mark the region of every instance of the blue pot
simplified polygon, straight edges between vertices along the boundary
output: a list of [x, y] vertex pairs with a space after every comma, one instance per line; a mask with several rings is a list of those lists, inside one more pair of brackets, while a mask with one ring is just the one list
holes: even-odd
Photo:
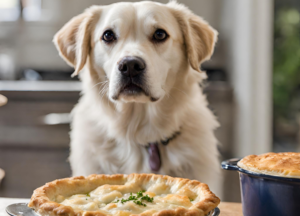
[[243, 169], [237, 166], [237, 164], [240, 159], [231, 159], [222, 162], [222, 168], [226, 170], [234, 170], [239, 172], [240, 179], [241, 193], [242, 198], [243, 212], [244, 216], [300, 216], [300, 179], [279, 177], [262, 174], [249, 171]]

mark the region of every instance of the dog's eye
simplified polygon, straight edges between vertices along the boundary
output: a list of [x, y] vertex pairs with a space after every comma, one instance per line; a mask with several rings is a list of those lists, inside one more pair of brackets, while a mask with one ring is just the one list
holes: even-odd
[[117, 40], [116, 39], [114, 32], [110, 30], [106, 30], [108, 31], [105, 31], [102, 37], [102, 41], [103, 39], [104, 41], [109, 43], [115, 41], [113, 40]]
[[153, 36], [153, 40], [155, 40], [157, 42], [161, 42], [167, 39], [168, 35], [169, 34], [165, 33], [167, 32], [161, 29], [157, 29], [159, 30], [156, 30]]

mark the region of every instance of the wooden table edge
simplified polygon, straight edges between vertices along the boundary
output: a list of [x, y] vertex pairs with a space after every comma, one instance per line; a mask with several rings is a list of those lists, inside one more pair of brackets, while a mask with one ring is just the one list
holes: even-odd
[[243, 216], [242, 209], [242, 205], [241, 203], [227, 202], [221, 202], [218, 207], [219, 207], [219, 208], [221, 212], [220, 216]]

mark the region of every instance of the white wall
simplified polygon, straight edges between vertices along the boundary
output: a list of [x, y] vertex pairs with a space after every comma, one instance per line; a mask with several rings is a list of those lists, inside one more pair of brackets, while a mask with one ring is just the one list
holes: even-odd
[[272, 67], [273, 9], [273, 0], [245, 0], [241, 1], [235, 0], [227, 0], [224, 4], [222, 16], [223, 17], [221, 26], [224, 38], [228, 43], [228, 53], [226, 66], [231, 73], [231, 82], [234, 89], [235, 96], [236, 114], [234, 135], [235, 140], [233, 150], [234, 156], [241, 157], [251, 154], [258, 154], [267, 152], [272, 150], [272, 93], [271, 89], [272, 73]]

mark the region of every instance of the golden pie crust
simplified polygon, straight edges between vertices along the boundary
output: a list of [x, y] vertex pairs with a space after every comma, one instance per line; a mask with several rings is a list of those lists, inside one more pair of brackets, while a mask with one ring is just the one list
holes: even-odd
[[238, 162], [238, 166], [246, 170], [258, 173], [289, 178], [300, 178], [300, 153], [290, 152], [286, 152], [284, 153], [269, 153], [258, 155], [250, 155], [244, 158]]
[[[31, 208], [41, 215], [54, 216], [94, 216], [117, 215], [122, 216], [135, 215], [148, 216], [152, 215], [159, 216], [176, 215], [205, 216], [219, 205], [220, 199], [210, 191], [207, 185], [194, 180], [151, 174], [132, 174], [128, 175], [118, 174], [116, 175], [91, 175], [87, 177], [80, 176], [80, 177], [67, 178], [53, 181], [35, 190], [28, 205]], [[111, 194], [126, 193], [136, 193], [142, 189], [147, 194], [155, 198], [151, 206], [156, 206], [155, 200], [164, 200], [160, 203], [166, 205], [166, 209], [157, 210], [154, 208], [140, 206], [133, 203], [132, 201], [128, 202], [128, 207], [110, 213], [109, 210], [119, 205], [121, 208], [123, 204], [110, 201], [105, 207], [106, 210], [83, 210], [62, 204], [61, 203], [72, 201], [72, 197], [77, 197], [92, 196], [88, 193], [96, 193], [104, 195], [106, 190]], [[60, 197], [65, 197], [66, 201], [62, 201]], [[133, 210], [130, 209], [132, 205]], [[67, 199], [66, 197], [71, 197]], [[145, 208], [145, 210], [140, 209]]]

